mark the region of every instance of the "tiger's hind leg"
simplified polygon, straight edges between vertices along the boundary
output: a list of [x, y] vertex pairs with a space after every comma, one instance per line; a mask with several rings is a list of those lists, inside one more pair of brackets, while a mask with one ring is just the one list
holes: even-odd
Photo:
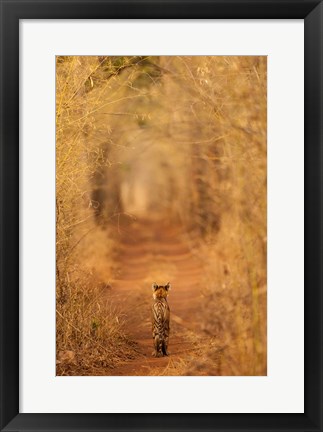
[[152, 354], [155, 357], [161, 357], [163, 356], [162, 347], [162, 342], [157, 334], [154, 339], [154, 347], [155, 349]]
[[164, 355], [169, 356], [170, 354], [168, 350], [169, 334], [169, 322], [170, 321], [166, 322], [165, 330], [164, 334], [163, 347], [162, 346], [163, 353]]
[[169, 356], [170, 354], [170, 352], [168, 350], [168, 337], [165, 337], [165, 338], [162, 345], [162, 350], [164, 355]]
[[152, 352], [152, 356], [157, 357], [158, 349], [158, 335], [155, 335], [153, 341], [154, 339], [154, 351]]

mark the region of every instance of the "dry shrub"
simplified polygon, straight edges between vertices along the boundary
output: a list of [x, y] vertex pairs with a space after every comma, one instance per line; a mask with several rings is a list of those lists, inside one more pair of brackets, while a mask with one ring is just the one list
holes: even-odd
[[267, 299], [266, 270], [261, 251], [263, 245], [247, 233], [239, 239], [235, 231], [236, 227], [228, 223], [216, 237], [216, 244], [210, 249], [205, 250], [205, 246], [200, 249], [206, 261], [206, 270], [204, 282], [203, 322], [202, 327], [203, 331], [212, 338], [212, 345], [205, 350], [204, 357], [204, 363], [208, 365], [209, 373], [215, 375], [267, 375], [267, 356], [266, 335], [267, 323], [266, 319], [267, 311]]
[[[95, 279], [94, 275], [83, 271], [78, 267], [74, 268], [78, 275], [73, 282], [69, 280], [64, 289], [64, 298], [60, 297], [57, 302], [57, 347], [58, 351], [57, 370], [57, 375], [110, 375], [109, 369], [114, 368], [119, 362], [133, 357], [135, 346], [125, 335], [123, 330], [124, 318], [118, 310], [112, 306], [107, 296], [110, 286]], [[69, 352], [73, 353], [72, 358], [66, 360], [63, 355]]]
[[267, 74], [265, 57], [202, 57], [181, 59], [183, 64], [180, 80], [190, 91], [191, 105], [194, 112], [197, 132], [191, 134], [192, 161], [191, 208], [198, 208], [188, 213], [188, 224], [198, 229], [200, 233], [201, 254], [206, 263], [205, 287], [204, 291], [205, 301], [202, 318], [205, 332], [212, 337], [216, 344], [207, 351], [205, 361], [211, 375], [265, 375], [267, 371], [267, 346], [266, 331], [267, 327], [266, 304], [267, 280], [267, 220], [266, 216], [267, 208], [266, 156], [267, 152], [266, 132], [267, 128]]
[[[101, 64], [97, 57], [58, 57], [56, 73], [56, 287], [57, 335], [56, 339], [57, 353], [57, 375], [85, 375], [108, 374], [107, 368], [115, 366], [119, 361], [132, 355], [134, 347], [127, 339], [124, 333], [123, 320], [118, 311], [113, 309], [108, 299], [109, 281], [112, 271], [113, 242], [111, 232], [98, 224], [95, 218], [99, 203], [92, 199], [92, 180], [107, 162], [99, 142], [93, 138], [93, 115], [102, 102], [100, 97], [101, 87], [97, 82], [95, 90], [91, 75], [100, 68]], [[109, 126], [105, 124], [106, 132]]]

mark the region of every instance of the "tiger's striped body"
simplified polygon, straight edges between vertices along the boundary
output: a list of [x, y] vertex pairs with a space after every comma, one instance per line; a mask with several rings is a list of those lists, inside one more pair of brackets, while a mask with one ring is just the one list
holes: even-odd
[[152, 332], [154, 344], [154, 349], [153, 356], [158, 357], [165, 355], [169, 355], [168, 350], [168, 346], [170, 326], [170, 309], [167, 302], [168, 290], [170, 289], [170, 285], [160, 286], [153, 284], [152, 288], [153, 290], [153, 295], [154, 299], [152, 307]]

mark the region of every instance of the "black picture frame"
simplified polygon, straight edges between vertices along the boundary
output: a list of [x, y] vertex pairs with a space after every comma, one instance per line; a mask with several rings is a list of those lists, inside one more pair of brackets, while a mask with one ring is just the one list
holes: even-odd
[[[228, 431], [322, 431], [322, 413], [323, 409], [322, 390], [322, 253], [322, 172], [323, 100], [322, 96], [323, 58], [322, 53], [323, 7], [321, 1], [303, 0], [163, 0], [118, 0], [111, 1], [69, 0], [0, 0], [1, 24], [1, 94], [0, 98], [1, 132], [0, 158], [1, 168], [1, 205], [0, 209], [1, 223], [0, 235], [1, 291], [0, 305], [1, 309], [1, 414], [0, 425], [2, 431], [75, 431], [79, 430], [96, 431], [193, 431], [197, 430]], [[113, 414], [19, 414], [19, 407], [19, 19], [95, 19], [138, 18], [253, 19], [304, 19], [305, 25], [305, 396], [305, 414]]]

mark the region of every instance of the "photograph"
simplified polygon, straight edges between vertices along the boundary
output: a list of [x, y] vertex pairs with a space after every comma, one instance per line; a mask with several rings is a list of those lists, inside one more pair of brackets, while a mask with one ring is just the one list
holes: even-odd
[[160, 56], [140, 55], [114, 56], [58, 55], [56, 62], [56, 376], [267, 376], [267, 56]]

